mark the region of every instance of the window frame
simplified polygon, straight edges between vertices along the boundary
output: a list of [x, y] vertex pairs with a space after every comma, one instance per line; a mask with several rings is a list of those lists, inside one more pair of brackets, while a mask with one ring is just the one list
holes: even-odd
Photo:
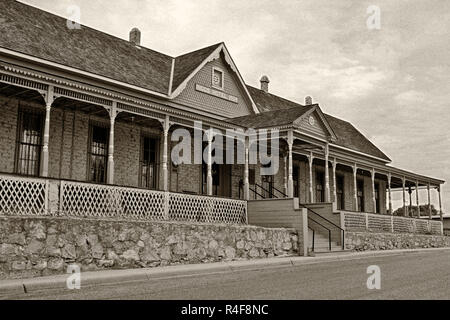
[[[221, 68], [217, 67], [212, 67], [211, 82], [211, 86], [216, 89], [223, 90], [224, 90], [224, 72]], [[218, 86], [214, 84], [214, 77], [215, 71], [216, 71], [220, 72], [221, 76], [221, 86]]]
[[[156, 190], [159, 188], [160, 160], [160, 137], [147, 133], [141, 132], [140, 139], [140, 148], [139, 171], [138, 175], [139, 181], [139, 187], [142, 188], [152, 190]], [[154, 187], [143, 186], [143, 176], [142, 172], [144, 161], [144, 157], [145, 139], [151, 139], [155, 141], [155, 148], [154, 152], [155, 156], [154, 171]]]
[[[107, 179], [108, 165], [108, 161], [109, 139], [109, 133], [110, 127], [106, 123], [94, 121], [91, 120], [89, 123], [88, 149], [87, 150], [87, 176], [86, 178], [87, 182], [101, 184], [106, 184]], [[103, 181], [96, 181], [91, 178], [92, 155], [94, 154], [92, 152], [94, 127], [97, 127], [106, 130], [106, 134], [105, 155], [95, 154], [95, 156], [100, 156], [104, 157], [105, 161], [104, 170], [104, 176]]]
[[[39, 177], [41, 168], [41, 153], [42, 153], [44, 129], [45, 117], [44, 111], [34, 107], [24, 106], [19, 103], [18, 109], [16, 135], [16, 140], [14, 166], [14, 172], [19, 175]], [[24, 115], [35, 117], [40, 117], [40, 129], [39, 144], [32, 143], [22, 142], [24, 123]], [[21, 160], [25, 160], [29, 163], [30, 159], [21, 159], [20, 155], [21, 153], [21, 146], [26, 145], [29, 147], [38, 147], [37, 158], [38, 159], [30, 161], [35, 161], [36, 165], [35, 172], [30, 174], [27, 169], [27, 173], [20, 172], [19, 167]]]

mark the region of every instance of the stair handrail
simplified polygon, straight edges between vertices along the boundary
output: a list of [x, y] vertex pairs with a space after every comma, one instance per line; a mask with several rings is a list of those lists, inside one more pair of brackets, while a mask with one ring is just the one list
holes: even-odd
[[261, 194], [257, 192], [256, 187], [254, 191], [253, 189], [249, 187], [249, 190], [253, 192], [254, 194], [259, 196], [264, 199], [266, 198]]
[[342, 234], [342, 248], [344, 251], [345, 247], [345, 230], [340, 226], [328, 219], [324, 217], [320, 214], [316, 212], [304, 204], [300, 203], [298, 204], [303, 208], [305, 208], [310, 211], [317, 216], [321, 218], [329, 223], [339, 229], [341, 234]]
[[[321, 226], [327, 230], [328, 232], [329, 249], [330, 252], [331, 250], [331, 230], [323, 225], [323, 224], [320, 223], [310, 217], [307, 218], [309, 219], [315, 223]], [[311, 228], [313, 231], [313, 252], [314, 250], [314, 232], [315, 230]]]
[[266, 189], [257, 183], [256, 184], [256, 181], [254, 185], [260, 188], [260, 189], [265, 191], [270, 195], [275, 196], [273, 197], [278, 198], [274, 193]]

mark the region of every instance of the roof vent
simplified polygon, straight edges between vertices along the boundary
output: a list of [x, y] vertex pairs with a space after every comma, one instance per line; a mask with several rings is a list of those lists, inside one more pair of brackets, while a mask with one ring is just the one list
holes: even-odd
[[268, 77], [265, 75], [263, 75], [260, 80], [261, 88], [264, 92], [268, 92], [268, 90], [269, 82], [270, 82]]
[[134, 28], [130, 31], [129, 36], [129, 41], [133, 43], [138, 46], [140, 46], [141, 38], [141, 33], [139, 29], [138, 28]]
[[312, 97], [310, 96], [306, 96], [305, 99], [305, 105], [312, 105]]

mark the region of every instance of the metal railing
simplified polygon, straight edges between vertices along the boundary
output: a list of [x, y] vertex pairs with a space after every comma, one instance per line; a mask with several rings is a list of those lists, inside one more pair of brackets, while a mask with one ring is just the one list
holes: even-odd
[[[331, 229], [324, 226], [323, 224], [324, 222], [336, 230], [340, 233], [340, 237], [339, 238], [341, 242], [341, 247], [343, 251], [345, 248], [345, 231], [343, 228], [332, 221], [326, 218], [313, 210], [306, 205], [299, 203], [299, 206], [308, 210], [308, 219], [312, 221], [326, 229], [328, 231], [329, 239], [329, 249], [331, 252], [331, 244], [332, 240], [331, 235]], [[313, 214], [316, 218], [322, 219], [322, 223], [320, 223], [316, 221], [310, 217], [309, 213]], [[311, 228], [313, 231], [313, 235], [314, 233], [315, 229]], [[313, 240], [313, 248], [314, 246], [314, 238]]]
[[[271, 188], [269, 190], [265, 188], [257, 183], [254, 183], [254, 189], [250, 188], [248, 189], [253, 192], [254, 196], [254, 199], [257, 199], [257, 196], [261, 197], [262, 199], [271, 198], [286, 198], [287, 196], [286, 194], [278, 189], [274, 186], [271, 186]], [[258, 192], [258, 188], [262, 191], [263, 191], [268, 195], [267, 197], [262, 194], [262, 192], [260, 193]], [[274, 191], [278, 192], [280, 194], [276, 195]]]
[[247, 224], [247, 202], [243, 200], [177, 193], [111, 185], [106, 185], [63, 180], [21, 177], [0, 174], [0, 215], [39, 215], [88, 217], [111, 218], [119, 218], [141, 220], [163, 220], [239, 224]]

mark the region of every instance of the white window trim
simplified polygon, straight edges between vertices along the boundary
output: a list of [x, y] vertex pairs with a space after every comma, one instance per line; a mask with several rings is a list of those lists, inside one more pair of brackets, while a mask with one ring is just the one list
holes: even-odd
[[[211, 82], [212, 87], [216, 89], [223, 90], [224, 90], [224, 71], [220, 68], [216, 67], [212, 67]], [[213, 78], [214, 80], [214, 73], [215, 71], [219, 71], [221, 74], [221, 82], [222, 86], [220, 86], [214, 85]]]

